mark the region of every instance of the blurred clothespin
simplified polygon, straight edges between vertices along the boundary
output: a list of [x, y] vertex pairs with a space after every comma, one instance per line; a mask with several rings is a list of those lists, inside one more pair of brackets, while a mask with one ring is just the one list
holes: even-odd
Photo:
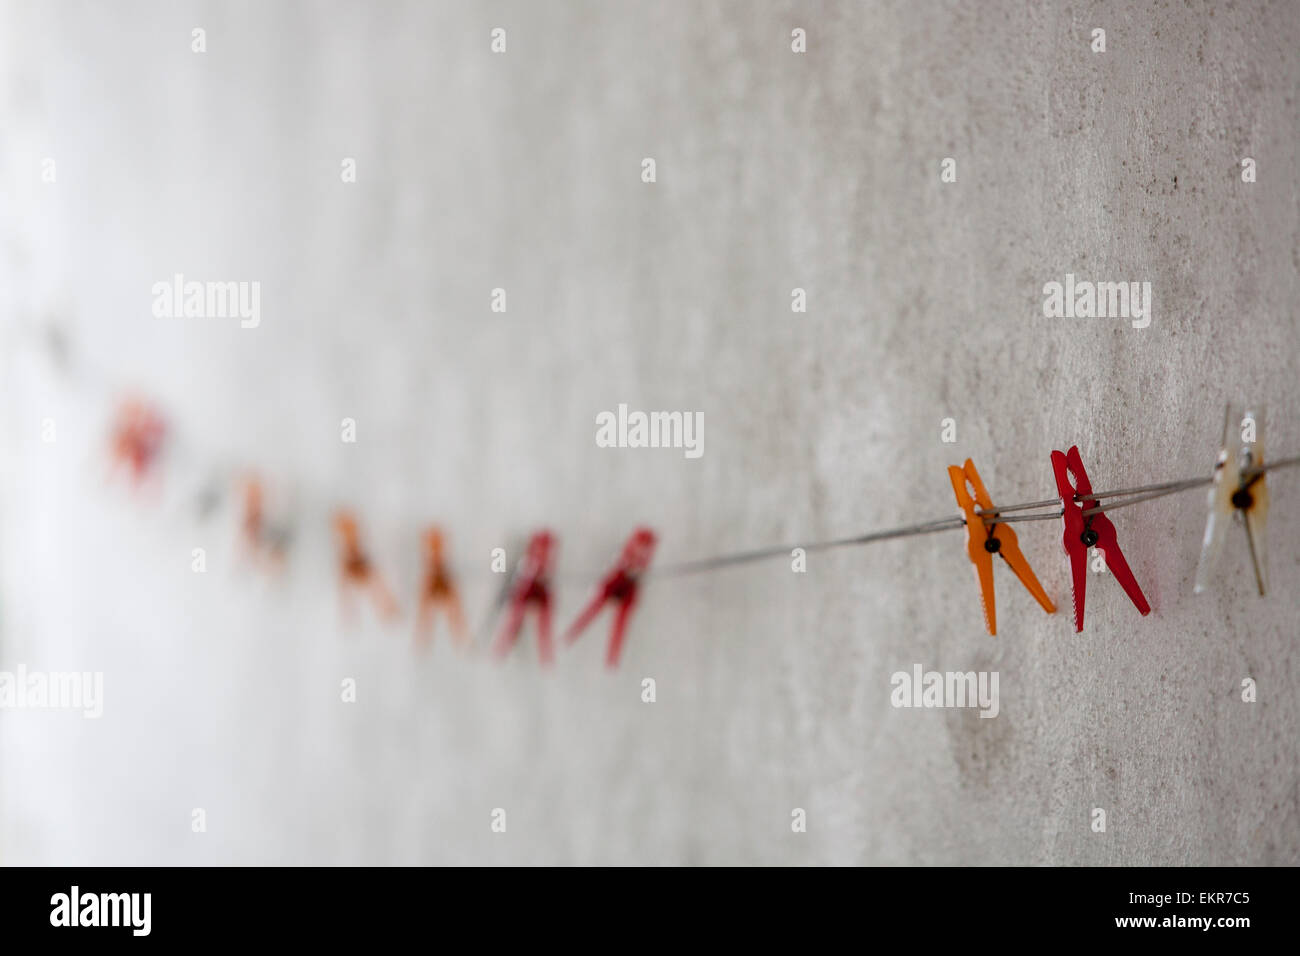
[[534, 534], [510, 584], [506, 619], [496, 639], [494, 651], [498, 658], [503, 657], [517, 642], [525, 612], [530, 604], [536, 605], [539, 655], [542, 665], [549, 665], [553, 660], [550, 625], [551, 621], [550, 572], [556, 541], [550, 531], [541, 531]]
[[1051, 459], [1063, 509], [1064, 530], [1063, 545], [1071, 566], [1072, 598], [1077, 632], [1082, 632], [1083, 625], [1089, 549], [1096, 546], [1103, 554], [1106, 565], [1143, 616], [1148, 615], [1150, 608], [1118, 545], [1115, 527], [1103, 512], [1086, 515], [1082, 513], [1097, 507], [1097, 501], [1089, 497], [1093, 490], [1076, 446], [1072, 446], [1067, 454], [1052, 450]]
[[1021, 582], [1048, 614], [1054, 613], [1056, 608], [1044, 590], [1019, 548], [1016, 533], [1007, 525], [994, 522], [986, 523], [983, 516], [975, 510], [977, 506], [987, 515], [995, 506], [969, 457], [963, 466], [949, 466], [948, 471], [958, 504], [963, 513], [966, 526], [968, 556], [973, 565], [980, 592], [984, 619], [989, 635], [996, 635], [996, 612], [993, 576], [993, 554], [999, 554], [1005, 559]]
[[113, 470], [123, 466], [130, 472], [133, 482], [138, 486], [147, 478], [155, 466], [166, 435], [166, 426], [160, 415], [148, 404], [138, 399], [128, 398], [120, 403], [112, 429], [110, 444], [110, 453]]
[[428, 644], [430, 637], [430, 627], [434, 610], [441, 606], [446, 608], [452, 634], [457, 644], [464, 645], [466, 638], [466, 629], [460, 600], [452, 578], [446, 569], [443, 534], [439, 528], [433, 527], [426, 530], [424, 537], [425, 555], [425, 569], [416, 624], [416, 637], [423, 644]]
[[[521, 561], [519, 556], [498, 571], [494, 554], [493, 572], [500, 574], [501, 583], [493, 597], [492, 602], [487, 611], [481, 618], [479, 626], [474, 630], [473, 643], [480, 644], [487, 638], [499, 616], [508, 603]], [[509, 547], [504, 549], [502, 557], [510, 554], [523, 555], [524, 550], [524, 541], [512, 541]]]
[[1207, 590], [1218, 563], [1229, 522], [1236, 516], [1243, 523], [1259, 595], [1265, 595], [1267, 586], [1266, 525], [1269, 500], [1266, 478], [1262, 429], [1263, 408], [1244, 409], [1240, 419], [1231, 405], [1226, 409], [1221, 451], [1214, 470], [1213, 481], [1208, 497], [1209, 511], [1196, 578], [1194, 593]]
[[283, 565], [291, 535], [286, 525], [281, 522], [273, 523], [267, 518], [264, 486], [258, 476], [249, 474], [243, 480], [243, 513], [241, 519], [241, 536], [246, 554], [254, 561], [267, 557], [278, 569]]
[[349, 592], [359, 589], [368, 590], [382, 616], [389, 619], [397, 615], [397, 607], [393, 596], [375, 570], [360, 544], [360, 535], [355, 517], [349, 511], [340, 511], [335, 514], [334, 523], [340, 546], [340, 574], [341, 596], [346, 608]]
[[629, 537], [615, 566], [601, 582], [593, 598], [566, 632], [565, 638], [570, 644], [585, 629], [601, 610], [605, 603], [612, 600], [618, 603], [607, 649], [606, 664], [611, 668], [617, 666], [625, 634], [626, 625], [637, 599], [639, 579], [650, 564], [656, 543], [656, 535], [648, 528], [640, 527]]
[[243, 484], [244, 488], [243, 503], [244, 507], [241, 525], [241, 530], [245, 546], [251, 552], [256, 552], [261, 549], [264, 530], [264, 516], [263, 495], [261, 482], [254, 476], [245, 476]]

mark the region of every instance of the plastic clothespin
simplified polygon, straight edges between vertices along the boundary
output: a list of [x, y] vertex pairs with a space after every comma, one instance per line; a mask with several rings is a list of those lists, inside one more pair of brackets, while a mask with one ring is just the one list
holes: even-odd
[[393, 596], [375, 570], [360, 544], [360, 535], [355, 517], [348, 511], [338, 511], [334, 518], [334, 526], [339, 539], [340, 553], [340, 575], [341, 595], [346, 611], [349, 592], [355, 589], [368, 590], [382, 616], [389, 619], [397, 615], [397, 606]]
[[618, 606], [611, 629], [606, 658], [607, 667], [617, 667], [625, 634], [626, 624], [636, 603], [640, 576], [645, 572], [652, 558], [657, 539], [653, 531], [641, 526], [629, 537], [615, 566], [599, 584], [595, 595], [566, 632], [565, 641], [571, 644], [597, 615], [607, 601], [618, 601]]
[[446, 568], [443, 532], [437, 527], [431, 527], [424, 533], [425, 559], [425, 572], [419, 602], [416, 626], [416, 638], [423, 646], [430, 642], [430, 627], [435, 609], [442, 606], [446, 609], [453, 638], [458, 645], [464, 645], [466, 641], [465, 623], [459, 596], [453, 580]]
[[[471, 638], [472, 644], [480, 644], [489, 635], [501, 613], [509, 601], [522, 558], [517, 556], [507, 565], [497, 570], [495, 553], [492, 568], [494, 573], [500, 573], [501, 582], [493, 596], [492, 601], [487, 611], [480, 620], [480, 624], [473, 631]], [[501, 550], [506, 554], [522, 555], [525, 550], [523, 541], [513, 541], [509, 547]]]
[[253, 552], [260, 551], [264, 533], [264, 517], [262, 484], [255, 476], [249, 476], [244, 479], [243, 513], [241, 524], [242, 535], [246, 548]]
[[551, 615], [550, 572], [555, 550], [555, 538], [550, 531], [541, 531], [534, 534], [529, 541], [524, 557], [517, 568], [509, 588], [507, 617], [496, 639], [494, 653], [499, 658], [504, 657], [517, 641], [525, 613], [529, 605], [536, 605], [539, 656], [543, 666], [551, 665], [554, 656], [551, 638]]
[[1236, 516], [1242, 520], [1259, 594], [1264, 596], [1267, 586], [1266, 523], [1269, 501], [1265, 471], [1247, 472], [1265, 465], [1261, 422], [1264, 408], [1245, 409], [1239, 419], [1230, 404], [1226, 410], [1221, 451], [1214, 470], [1213, 481], [1208, 497], [1209, 512], [1193, 592], [1200, 593], [1207, 589], [1220, 557], [1228, 523]]
[[241, 519], [241, 536], [246, 554], [254, 560], [266, 557], [277, 567], [282, 565], [290, 538], [288, 528], [282, 524], [272, 524], [266, 517], [264, 485], [256, 475], [247, 475], [243, 480], [243, 511]]
[[120, 403], [112, 431], [110, 454], [114, 466], [125, 466], [130, 473], [134, 484], [139, 486], [154, 468], [166, 435], [166, 426], [160, 415], [148, 404], [140, 400], [131, 398]]
[[1007, 524], [987, 523], [976, 511], [977, 504], [986, 514], [993, 510], [993, 503], [972, 461], [968, 458], [963, 467], [949, 466], [948, 471], [957, 500], [965, 519], [967, 535], [967, 550], [979, 585], [984, 619], [989, 635], [996, 635], [996, 612], [993, 576], [993, 554], [999, 554], [1005, 559], [1021, 582], [1048, 614], [1054, 613], [1056, 609], [1020, 550], [1015, 532]]
[[1097, 500], [1090, 498], [1092, 488], [1076, 445], [1067, 452], [1052, 451], [1051, 459], [1059, 494], [1062, 502], [1064, 526], [1063, 546], [1070, 563], [1076, 633], [1083, 630], [1089, 547], [1097, 547], [1103, 554], [1106, 565], [1142, 615], [1148, 615], [1150, 608], [1118, 545], [1115, 527], [1104, 513], [1099, 512], [1085, 516], [1083, 512], [1097, 507]]

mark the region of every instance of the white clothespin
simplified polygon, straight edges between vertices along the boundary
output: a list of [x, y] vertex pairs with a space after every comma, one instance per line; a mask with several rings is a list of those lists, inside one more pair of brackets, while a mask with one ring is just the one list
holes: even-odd
[[1213, 481], [1208, 498], [1209, 511], [1194, 591], [1200, 593], [1207, 589], [1218, 562], [1228, 524], [1235, 514], [1243, 525], [1260, 596], [1266, 594], [1267, 570], [1265, 535], [1269, 500], [1266, 478], [1262, 432], [1263, 407], [1245, 408], [1239, 417], [1230, 404], [1226, 411], [1222, 447], [1214, 472]]

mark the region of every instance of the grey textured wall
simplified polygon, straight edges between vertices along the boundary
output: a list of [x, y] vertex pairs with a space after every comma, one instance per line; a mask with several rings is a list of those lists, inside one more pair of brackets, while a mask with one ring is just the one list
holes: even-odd
[[[998, 570], [1000, 635], [986, 636], [960, 532], [814, 555], [801, 576], [785, 560], [646, 586], [620, 671], [604, 672], [604, 620], [543, 675], [530, 636], [504, 665], [453, 653], [443, 633], [431, 656], [412, 655], [409, 630], [421, 522], [445, 523], [476, 626], [497, 585], [487, 554], [544, 522], [561, 536], [559, 618], [566, 623], [635, 521], [661, 531], [661, 561], [851, 533], [954, 513], [946, 466], [972, 456], [997, 500], [1045, 498], [1054, 491], [1048, 452], [1077, 442], [1098, 487], [1207, 473], [1228, 399], [1267, 401], [1266, 438], [1274, 455], [1299, 453], [1296, 309], [1300, 260], [1300, 11], [1295, 3], [999, 3], [885, 3], [6, 4], [2, 6], [4, 421], [0, 546], [0, 665], [105, 671], [105, 716], [0, 711], [0, 860], [11, 863], [1300, 863], [1297, 471], [1272, 475], [1272, 596], [1256, 598], [1240, 531], [1231, 536], [1217, 591], [1192, 597], [1205, 496], [1195, 491], [1117, 513], [1120, 539], [1155, 611], [1142, 620], [1112, 580], [1092, 579], [1085, 633], [1074, 635], [1057, 523], [1022, 524], [1020, 543], [1063, 612], [1047, 618], [1004, 568]], [[231, 510], [200, 524], [184, 503], [210, 462], [256, 464], [293, 485], [303, 522], [285, 580], [269, 583], [237, 562]], [[158, 502], [139, 501], [101, 479], [106, 387], [134, 385], [161, 400], [183, 437]], [[401, 627], [340, 625], [325, 516], [336, 501], [359, 506], [377, 560], [407, 606]], [[704, 412], [705, 455], [595, 448], [594, 415], [619, 405]], [[172, 275], [262, 282], [262, 325], [152, 317], [151, 283]], [[889, 675], [916, 665], [1000, 672], [1001, 714], [891, 708]], [[1153, 322], [1044, 319], [1041, 286], [1065, 276], [1152, 282]], [[62, 379], [32, 353], [31, 329], [60, 321], [88, 378]], [[191, 573], [191, 548], [209, 549], [209, 573]], [[509, 312], [489, 311], [489, 289], [508, 289]], [[359, 442], [339, 442], [340, 418], [357, 419]], [[339, 703], [342, 678], [358, 680], [358, 703]], [[357, 158], [358, 183], [340, 182], [342, 157]], [[807, 289], [808, 313], [791, 314], [791, 288]], [[488, 51], [495, 26], [508, 29], [507, 53]], [[956, 158], [958, 182], [941, 184], [939, 162]], [[43, 157], [57, 160], [57, 184], [39, 182]], [[792, 28], [807, 29], [808, 53], [790, 52]], [[1107, 833], [1090, 832], [1091, 808], [1107, 809]], [[1244, 676], [1259, 682], [1258, 703], [1239, 700]], [[190, 832], [193, 807], [208, 811], [208, 833]], [[658, 183], [639, 181], [645, 156], [658, 161]], [[1241, 182], [1243, 156], [1258, 160], [1258, 182]], [[190, 52], [193, 27], [207, 29], [208, 52]], [[791, 833], [793, 807], [807, 810], [808, 833]], [[640, 701], [642, 678], [656, 678], [658, 702]], [[939, 441], [946, 416], [957, 419], [957, 444]], [[1092, 27], [1107, 29], [1107, 52], [1091, 52]], [[59, 422], [58, 442], [40, 441], [43, 418]], [[508, 810], [506, 834], [488, 828], [495, 807]]]

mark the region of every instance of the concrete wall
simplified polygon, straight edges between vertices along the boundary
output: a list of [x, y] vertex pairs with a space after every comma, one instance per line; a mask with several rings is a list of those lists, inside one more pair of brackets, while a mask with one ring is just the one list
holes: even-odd
[[[1192, 597], [1205, 505], [1199, 490], [1118, 512], [1119, 538], [1155, 611], [1143, 620], [1113, 581], [1093, 576], [1085, 632], [1074, 635], [1058, 523], [1021, 524], [1020, 544], [1063, 611], [1047, 618], [1004, 568], [998, 571], [999, 636], [986, 635], [959, 531], [810, 556], [806, 575], [784, 560], [647, 585], [619, 671], [603, 670], [605, 620], [542, 674], [531, 635], [505, 664], [453, 652], [443, 631], [431, 655], [412, 654], [410, 619], [424, 521], [445, 524], [476, 628], [499, 585], [488, 556], [543, 523], [560, 535], [559, 619], [566, 624], [636, 521], [660, 530], [662, 562], [904, 524], [954, 513], [946, 466], [972, 456], [997, 500], [1034, 500], [1054, 493], [1048, 452], [1078, 443], [1096, 486], [1118, 487], [1209, 472], [1227, 400], [1267, 401], [1266, 440], [1273, 455], [1299, 453], [1296, 304], [1300, 271], [1300, 17], [1294, 4], [878, 3], [593, 3], [3, 4], [3, 476], [0, 488], [0, 667], [104, 671], [104, 715], [0, 711], [0, 861], [9, 863], [1294, 864], [1300, 861], [1297, 662], [1300, 471], [1272, 474], [1272, 595], [1256, 598], [1242, 534], [1234, 528], [1216, 591]], [[301, 522], [287, 574], [269, 581], [238, 560], [235, 508], [200, 522], [191, 504], [202, 482], [253, 462], [291, 491]], [[180, 435], [161, 487], [138, 497], [103, 476], [108, 398], [129, 386], [158, 398]], [[406, 605], [401, 626], [339, 622], [327, 513], [338, 502], [359, 507], [373, 554]], [[618, 407], [703, 411], [705, 454], [595, 448], [595, 414]], [[174, 275], [262, 282], [261, 323], [153, 317], [151, 284]], [[915, 666], [1000, 673], [1000, 714], [892, 708], [890, 675]], [[1043, 318], [1042, 286], [1066, 276], [1152, 283], [1153, 321]], [[46, 321], [66, 329], [74, 372], [60, 376], [32, 343]], [[489, 311], [491, 288], [507, 288], [508, 313]], [[808, 313], [791, 314], [791, 288], [807, 289]], [[940, 183], [941, 158], [957, 159], [957, 183]], [[343, 417], [357, 419], [358, 443], [339, 441]], [[505, 55], [488, 50], [495, 26], [508, 29]], [[657, 183], [640, 182], [642, 157], [657, 159]], [[807, 29], [808, 53], [790, 52], [793, 28]], [[357, 183], [340, 182], [343, 157], [357, 159]], [[1244, 156], [1258, 160], [1258, 182], [1240, 181]], [[192, 28], [206, 28], [207, 53], [190, 52]], [[342, 679], [357, 680], [358, 702], [340, 703]], [[1242, 678], [1258, 681], [1258, 702], [1240, 701]], [[208, 550], [208, 573], [191, 572], [194, 547]], [[957, 420], [957, 443], [939, 441], [944, 417]], [[492, 809], [507, 810], [507, 833], [490, 832]], [[1106, 53], [1090, 50], [1092, 27], [1107, 29]], [[1105, 834], [1089, 829], [1094, 806], [1108, 811]], [[791, 833], [792, 808], [807, 811], [807, 833]], [[57, 183], [40, 182], [44, 157], [56, 159]], [[207, 811], [207, 833], [191, 833], [192, 809]]]

